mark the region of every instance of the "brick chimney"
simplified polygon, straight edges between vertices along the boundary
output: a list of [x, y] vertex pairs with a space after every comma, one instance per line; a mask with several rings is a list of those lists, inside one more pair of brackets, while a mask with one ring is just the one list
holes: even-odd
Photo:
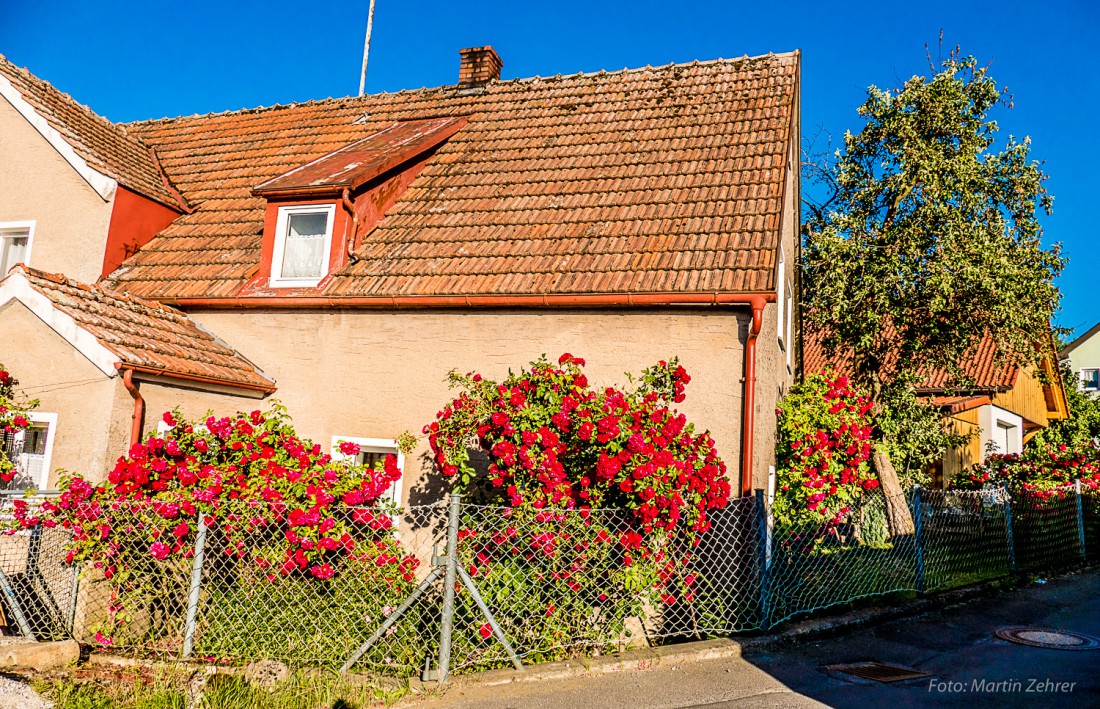
[[460, 49], [461, 60], [460, 64], [459, 87], [477, 87], [500, 79], [500, 74], [503, 63], [499, 56], [491, 46]]

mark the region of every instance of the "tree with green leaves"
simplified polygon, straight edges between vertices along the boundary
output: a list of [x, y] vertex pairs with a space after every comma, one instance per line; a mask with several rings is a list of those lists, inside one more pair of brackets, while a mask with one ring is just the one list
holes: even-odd
[[[825, 351], [850, 353], [854, 380], [871, 393], [876, 419], [885, 424], [891, 417], [887, 401], [898, 398], [896, 387], [911, 387], [933, 370], [945, 370], [960, 391], [968, 385], [959, 364], [986, 333], [992, 334], [1002, 359], [1027, 366], [1050, 348], [1050, 319], [1061, 297], [1053, 281], [1065, 264], [1057, 247], [1044, 248], [1038, 212], [1051, 212], [1052, 200], [1044, 186], [1046, 175], [1030, 154], [1030, 139], [996, 141], [998, 125], [989, 115], [999, 106], [1010, 106], [1007, 95], [972, 57], [961, 58], [956, 51], [927, 77], [914, 76], [895, 89], [871, 87], [859, 113], [863, 129], [845, 135], [843, 148], [825, 159], [808, 159], [805, 179], [826, 197], [806, 203], [804, 292], [808, 325], [823, 331]], [[913, 520], [899, 496], [901, 492], [889, 445], [880, 437], [872, 461], [887, 496], [898, 501], [889, 514], [892, 534], [910, 534]]]

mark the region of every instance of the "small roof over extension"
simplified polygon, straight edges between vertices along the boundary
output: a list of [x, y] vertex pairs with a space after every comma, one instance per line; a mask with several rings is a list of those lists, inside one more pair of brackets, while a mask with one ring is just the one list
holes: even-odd
[[108, 377], [116, 376], [119, 369], [132, 369], [137, 373], [235, 389], [266, 393], [275, 391], [276, 385], [240, 354], [216, 338], [178, 310], [108, 289], [71, 282], [62, 276], [42, 272], [18, 264], [0, 284], [0, 308], [13, 300], [19, 301], [87, 358]]

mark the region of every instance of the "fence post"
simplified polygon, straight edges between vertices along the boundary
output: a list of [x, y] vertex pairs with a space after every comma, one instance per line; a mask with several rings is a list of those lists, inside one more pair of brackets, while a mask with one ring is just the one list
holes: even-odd
[[1005, 520], [1006, 530], [1009, 570], [1011, 577], [1015, 579], [1017, 576], [1017, 567], [1015, 551], [1012, 519], [1011, 500], [1011, 496], [1007, 481], [1002, 483], [1002, 489], [1004, 497]]
[[925, 590], [925, 573], [923, 547], [921, 486], [914, 484], [913, 491], [912, 511], [914, 523], [914, 540], [916, 559], [916, 589], [918, 594], [923, 594]]
[[1086, 539], [1083, 510], [1083, 505], [1081, 487], [1081, 480], [1078, 478], [1075, 482], [1076, 503], [1077, 525], [1078, 530], [1080, 551], [1082, 562], [1087, 562], [1086, 543]]
[[764, 490], [758, 488], [755, 493], [756, 520], [758, 541], [758, 558], [761, 619], [760, 626], [761, 630], [767, 631], [770, 627], [769, 569], [770, 563], [768, 545], [768, 515]]
[[190, 657], [193, 650], [204, 558], [204, 551], [207, 532], [204, 513], [198, 512], [197, 532], [186, 615], [185, 635], [182, 651], [182, 658], [186, 659]]
[[447, 680], [451, 657], [453, 625], [455, 606], [455, 591], [458, 556], [457, 547], [461, 508], [461, 494], [451, 493], [449, 501], [446, 544], [443, 604], [441, 620], [439, 657], [437, 672], [440, 685]]

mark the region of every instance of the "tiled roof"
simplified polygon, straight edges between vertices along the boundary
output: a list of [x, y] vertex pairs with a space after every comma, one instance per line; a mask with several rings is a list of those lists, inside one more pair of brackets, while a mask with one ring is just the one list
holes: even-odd
[[66, 94], [0, 55], [0, 75], [7, 79], [33, 109], [48, 122], [90, 167], [110, 177], [131, 190], [175, 208], [179, 207], [178, 198], [165, 186], [164, 178], [149, 147], [124, 127], [113, 123], [95, 113]]
[[19, 264], [10, 272], [8, 278], [21, 274], [34, 290], [48, 298], [55, 307], [73, 319], [78, 326], [89, 333], [104, 347], [116, 355], [122, 364], [170, 377], [198, 378], [204, 381], [272, 392], [276, 386], [246, 359], [176, 309], [100, 287], [71, 282], [64, 277], [35, 270]]
[[708, 292], [740, 293], [773, 291], [788, 154], [799, 149], [792, 134], [800, 57], [797, 53], [612, 72], [494, 82], [479, 88], [444, 87], [134, 124], [129, 129], [157, 148], [162, 165], [196, 211], [175, 221], [112, 276], [119, 287], [143, 296], [169, 300], [193, 297], [234, 297], [259, 265], [265, 201], [251, 194], [253, 187], [401, 121], [447, 116], [469, 116], [469, 123], [443, 144], [377, 227], [360, 240], [359, 257], [322, 286], [328, 296], [509, 295]]
[[[977, 391], [1009, 390], [1014, 385], [1019, 369], [1016, 365], [999, 359], [996, 343], [988, 332], [966, 355], [961, 363], [961, 374], [973, 382], [968, 388]], [[839, 352], [828, 358], [822, 343], [824, 334], [821, 330], [806, 326], [803, 331], [803, 366], [806, 373], [818, 373], [831, 363], [840, 373], [851, 374], [851, 351]], [[945, 370], [934, 370], [926, 374], [916, 389], [928, 392], [940, 392], [946, 390], [952, 382], [952, 375]], [[888, 376], [896, 362], [886, 361], [883, 367]]]

